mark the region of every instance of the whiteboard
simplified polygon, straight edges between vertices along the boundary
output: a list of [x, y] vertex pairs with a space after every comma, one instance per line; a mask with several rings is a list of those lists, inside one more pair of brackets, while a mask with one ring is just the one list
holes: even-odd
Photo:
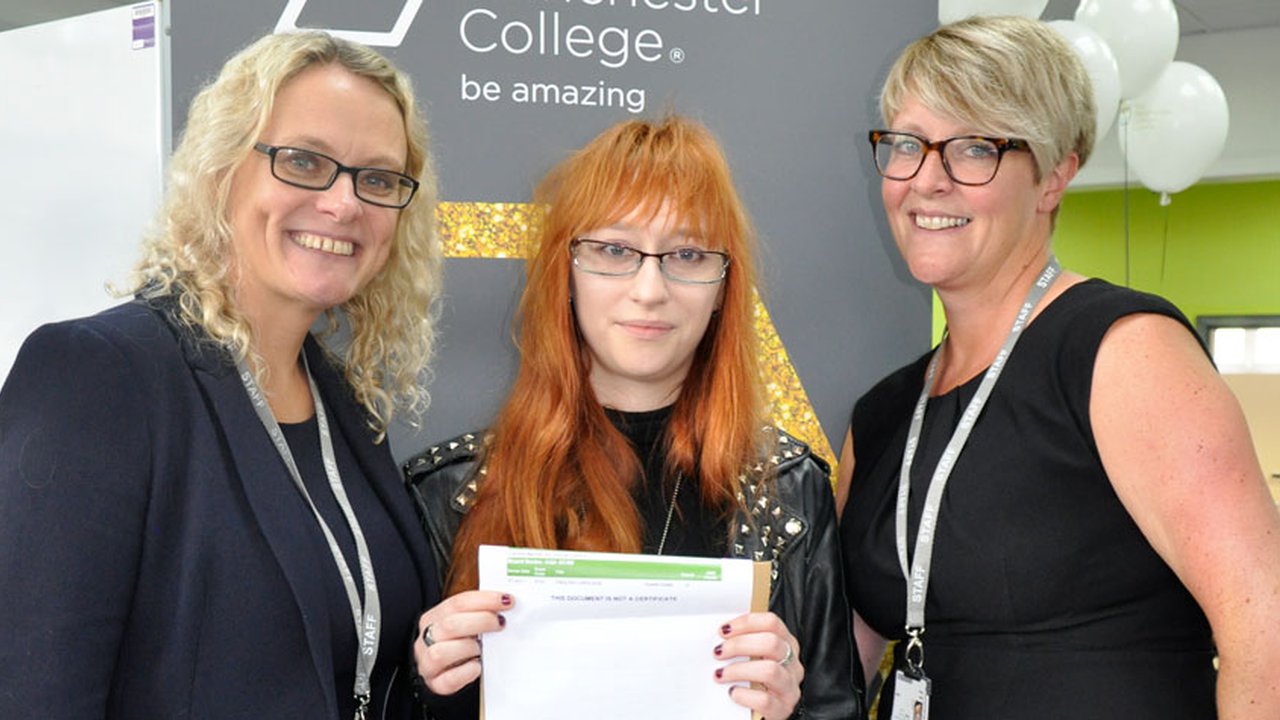
[[138, 256], [139, 239], [161, 203], [164, 167], [170, 148], [170, 113], [168, 95], [168, 23], [163, 2], [144, 2], [0, 33], [0, 155], [5, 161], [0, 177], [0, 382], [6, 377], [24, 337], [42, 323], [90, 314], [120, 302], [105, 289], [109, 281], [123, 288]]

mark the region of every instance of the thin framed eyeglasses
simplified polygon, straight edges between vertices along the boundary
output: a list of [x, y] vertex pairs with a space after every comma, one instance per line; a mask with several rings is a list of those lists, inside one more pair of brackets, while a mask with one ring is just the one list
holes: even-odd
[[649, 257], [657, 258], [661, 275], [672, 281], [690, 284], [714, 284], [724, 280], [731, 257], [727, 253], [692, 247], [683, 247], [660, 253], [648, 253], [622, 243], [597, 240], [586, 238], [578, 238], [571, 241], [569, 246], [573, 264], [585, 272], [598, 275], [614, 277], [632, 276], [639, 272], [645, 259]]
[[292, 147], [268, 145], [260, 142], [254, 144], [254, 149], [270, 158], [271, 172], [275, 178], [289, 185], [305, 189], [321, 191], [329, 189], [340, 174], [347, 173], [352, 176], [354, 193], [360, 200], [373, 205], [398, 209], [407, 206], [413, 197], [419, 185], [418, 181], [402, 173], [384, 168], [346, 166], [331, 157], [315, 151]]
[[890, 180], [905, 181], [914, 178], [922, 167], [929, 152], [938, 152], [943, 168], [949, 178], [960, 185], [977, 186], [988, 184], [994, 179], [1004, 155], [1010, 151], [1031, 151], [1027, 141], [1013, 138], [994, 138], [975, 135], [956, 136], [934, 142], [913, 133], [882, 130], [871, 130], [868, 136], [873, 149], [874, 165], [881, 176]]

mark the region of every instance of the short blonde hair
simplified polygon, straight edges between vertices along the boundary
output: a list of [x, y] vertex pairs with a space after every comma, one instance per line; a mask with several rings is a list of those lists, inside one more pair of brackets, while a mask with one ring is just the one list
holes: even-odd
[[[401, 211], [386, 266], [368, 285], [342, 306], [351, 337], [340, 351], [329, 349], [340, 362], [358, 401], [367, 409], [371, 428], [384, 433], [397, 407], [419, 416], [429, 403], [424, 374], [434, 347], [435, 301], [440, 291], [442, 255], [435, 228], [436, 180], [429, 156], [427, 125], [415, 102], [410, 80], [383, 56], [367, 47], [318, 32], [264, 36], [228, 60], [216, 79], [202, 89], [192, 102], [185, 131], [169, 165], [166, 197], [156, 224], [143, 243], [143, 257], [136, 268], [133, 290], [147, 296], [172, 295], [177, 299], [182, 318], [242, 359], [253, 354], [251, 328], [235, 306], [229, 271], [232, 252], [228, 205], [233, 173], [249, 154], [271, 115], [279, 88], [308, 67], [332, 63], [378, 84], [395, 100], [403, 116], [407, 145], [405, 173], [418, 179], [421, 184], [412, 202]], [[331, 309], [327, 314], [331, 333], [339, 325], [339, 316]]]
[[1076, 154], [1082, 167], [1090, 156], [1096, 137], [1096, 113], [1091, 81], [1084, 66], [1067, 42], [1045, 23], [1020, 17], [974, 17], [943, 26], [910, 44], [892, 66], [881, 93], [880, 106], [884, 123], [891, 124], [909, 95], [931, 110], [987, 132], [1023, 139], [1029, 143], [1036, 161], [1036, 180], [1041, 179], [1071, 153]]

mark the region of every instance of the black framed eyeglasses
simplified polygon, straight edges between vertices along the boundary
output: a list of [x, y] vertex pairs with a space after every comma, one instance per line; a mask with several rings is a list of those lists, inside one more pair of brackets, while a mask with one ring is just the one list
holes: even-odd
[[913, 133], [882, 130], [871, 130], [868, 136], [873, 149], [874, 162], [878, 173], [885, 178], [898, 181], [910, 180], [917, 175], [930, 151], [938, 152], [946, 175], [956, 183], [968, 186], [986, 185], [994, 179], [1004, 155], [1010, 151], [1030, 151], [1030, 146], [1025, 140], [1010, 138], [994, 138], [975, 135], [956, 136], [934, 142]]
[[727, 253], [692, 247], [683, 247], [660, 253], [648, 253], [622, 243], [597, 240], [586, 238], [577, 238], [570, 242], [570, 252], [574, 266], [586, 272], [598, 275], [616, 277], [632, 276], [639, 272], [646, 257], [657, 258], [661, 275], [672, 281], [691, 284], [714, 284], [724, 280], [731, 257]]
[[373, 205], [398, 209], [407, 206], [413, 197], [419, 185], [418, 181], [402, 173], [382, 168], [345, 166], [331, 157], [315, 151], [292, 147], [268, 145], [260, 142], [254, 144], [254, 149], [268, 156], [270, 160], [272, 176], [289, 185], [305, 189], [321, 191], [329, 189], [340, 174], [347, 173], [352, 176], [354, 193], [358, 199]]

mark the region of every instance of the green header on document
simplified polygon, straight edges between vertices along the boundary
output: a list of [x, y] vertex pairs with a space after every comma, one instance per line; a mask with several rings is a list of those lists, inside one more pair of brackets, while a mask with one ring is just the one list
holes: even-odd
[[723, 576], [719, 564], [697, 564], [654, 561], [627, 561], [524, 557], [509, 557], [507, 561], [507, 576], [550, 577], [561, 578], [705, 581], [721, 581]]

